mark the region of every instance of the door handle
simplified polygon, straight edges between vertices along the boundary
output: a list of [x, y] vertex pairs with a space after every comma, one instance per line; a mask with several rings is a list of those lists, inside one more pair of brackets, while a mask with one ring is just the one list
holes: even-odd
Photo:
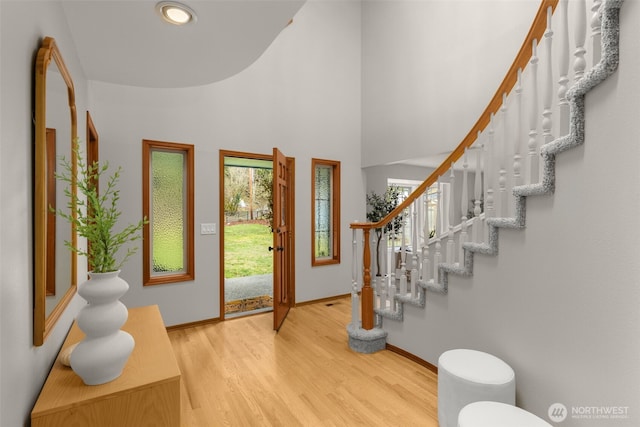
[[[284, 251], [284, 247], [280, 246], [279, 246], [275, 248], [278, 252]], [[273, 247], [269, 246], [268, 249], [269, 251], [273, 251], [274, 249]]]

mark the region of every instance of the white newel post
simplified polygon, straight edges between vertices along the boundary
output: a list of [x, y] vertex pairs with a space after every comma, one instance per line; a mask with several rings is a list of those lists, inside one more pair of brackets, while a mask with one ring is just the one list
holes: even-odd
[[360, 327], [360, 321], [359, 310], [360, 304], [358, 292], [358, 283], [357, 279], [358, 275], [357, 271], [357, 261], [358, 257], [357, 244], [357, 230], [353, 228], [352, 233], [352, 281], [351, 302], [352, 308], [351, 312], [352, 320], [352, 325], [355, 329]]
[[538, 171], [539, 165], [537, 152], [538, 150], [538, 130], [538, 97], [537, 70], [538, 66], [537, 47], [537, 41], [535, 38], [532, 43], [532, 54], [529, 65], [531, 84], [531, 92], [529, 95], [531, 99], [531, 103], [529, 113], [528, 165], [527, 171], [528, 173], [526, 184], [533, 184], [538, 182]]
[[575, 82], [579, 81], [584, 75], [586, 67], [586, 62], [585, 58], [586, 50], [584, 46], [586, 37], [586, 21], [587, 17], [586, 6], [586, 0], [577, 0], [575, 10], [576, 15], [575, 20], [574, 34], [576, 49], [574, 55], [575, 55], [574, 68]]
[[560, 136], [569, 134], [569, 105], [566, 96], [569, 80], [568, 74], [569, 66], [569, 55], [570, 51], [569, 42], [568, 6], [568, 0], [560, 0], [560, 10], [561, 16], [559, 21], [560, 25], [559, 39], [560, 43], [560, 55], [558, 64], [560, 77], [558, 81], [559, 131]]
[[591, 19], [591, 26], [592, 48], [592, 65], [596, 65], [600, 61], [601, 53], [601, 34], [600, 9], [602, 4], [602, 0], [594, 0], [591, 7], [592, 16]]

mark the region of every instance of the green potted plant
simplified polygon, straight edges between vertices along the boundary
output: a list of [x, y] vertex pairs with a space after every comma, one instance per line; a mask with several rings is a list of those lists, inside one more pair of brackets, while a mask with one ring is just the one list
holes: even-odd
[[[366, 197], [367, 206], [368, 206], [366, 217], [368, 221], [374, 223], [379, 221], [386, 217], [392, 211], [397, 207], [400, 202], [401, 189], [395, 186], [391, 186], [386, 189], [384, 194], [380, 195], [372, 191]], [[380, 257], [380, 246], [384, 231], [387, 234], [393, 239], [401, 232], [403, 224], [403, 214], [400, 214], [382, 228], [375, 229], [376, 237], [376, 265], [377, 269], [376, 276], [381, 276]]]
[[[140, 231], [148, 221], [144, 218], [137, 223], [128, 225], [118, 232], [114, 231], [121, 213], [117, 206], [119, 199], [119, 191], [116, 187], [120, 178], [121, 166], [106, 180], [106, 188], [99, 194], [97, 184], [109, 168], [108, 162], [102, 165], [95, 162], [91, 165], [86, 165], [81, 153], [79, 139], [75, 139], [73, 149], [77, 159], [77, 169], [74, 170], [70, 161], [63, 157], [61, 161], [63, 173], [56, 173], [56, 178], [69, 184], [64, 191], [65, 195], [68, 199], [67, 210], [57, 209], [56, 214], [74, 225], [78, 235], [86, 238], [88, 244], [86, 249], [74, 245], [69, 241], [64, 241], [67, 247], [81, 256], [87, 256], [89, 270], [94, 273], [102, 273], [118, 271], [127, 259], [137, 251], [137, 247], [129, 247], [124, 255], [118, 259], [118, 253], [124, 244], [141, 239]], [[76, 183], [77, 193], [71, 193], [72, 182]]]
[[[75, 245], [71, 242], [65, 241], [67, 248], [88, 259], [90, 279], [78, 285], [78, 293], [89, 303], [80, 310], [76, 319], [78, 326], [87, 336], [71, 351], [70, 362], [71, 367], [87, 385], [103, 384], [120, 376], [125, 364], [135, 345], [133, 337], [120, 329], [127, 319], [129, 310], [119, 300], [129, 289], [128, 283], [119, 277], [120, 269], [124, 262], [137, 251], [129, 246], [124, 254], [120, 254], [123, 245], [141, 239], [140, 232], [147, 221], [145, 217], [135, 224], [128, 225], [117, 232], [115, 228], [122, 213], [117, 205], [120, 195], [117, 185], [120, 177], [121, 167], [106, 180], [103, 191], [99, 193], [96, 185], [109, 168], [108, 162], [101, 166], [96, 162], [87, 166], [81, 153], [79, 138], [73, 141], [73, 149], [77, 163], [77, 168], [68, 160], [63, 157], [61, 161], [62, 173], [56, 173], [56, 178], [67, 183], [64, 193], [68, 199], [67, 210], [59, 209], [54, 212], [74, 226], [77, 234], [87, 239], [87, 249]], [[71, 191], [75, 184], [76, 191]]]

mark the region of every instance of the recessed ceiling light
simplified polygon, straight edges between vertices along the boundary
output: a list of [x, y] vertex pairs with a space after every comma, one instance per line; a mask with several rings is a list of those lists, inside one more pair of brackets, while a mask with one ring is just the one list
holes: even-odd
[[158, 3], [156, 6], [156, 10], [165, 21], [177, 25], [183, 25], [192, 22], [196, 22], [197, 18], [195, 12], [187, 6], [183, 4], [171, 1], [164, 1]]

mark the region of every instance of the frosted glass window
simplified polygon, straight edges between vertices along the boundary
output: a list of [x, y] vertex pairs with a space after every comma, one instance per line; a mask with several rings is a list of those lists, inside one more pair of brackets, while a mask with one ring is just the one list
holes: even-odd
[[150, 220], [144, 231], [143, 253], [144, 263], [143, 275], [144, 285], [151, 285], [191, 280], [194, 280], [193, 217], [193, 145], [143, 140], [143, 147], [143, 194], [143, 212]]
[[312, 265], [336, 264], [340, 262], [340, 163], [335, 161], [312, 159], [313, 207], [312, 230]]
[[151, 236], [152, 240], [152, 274], [184, 272], [185, 260], [184, 246], [185, 242], [185, 173], [185, 154], [178, 152], [169, 152], [153, 150], [151, 162], [152, 183], [151, 190], [152, 194], [151, 198], [152, 210], [151, 220], [152, 230]]

